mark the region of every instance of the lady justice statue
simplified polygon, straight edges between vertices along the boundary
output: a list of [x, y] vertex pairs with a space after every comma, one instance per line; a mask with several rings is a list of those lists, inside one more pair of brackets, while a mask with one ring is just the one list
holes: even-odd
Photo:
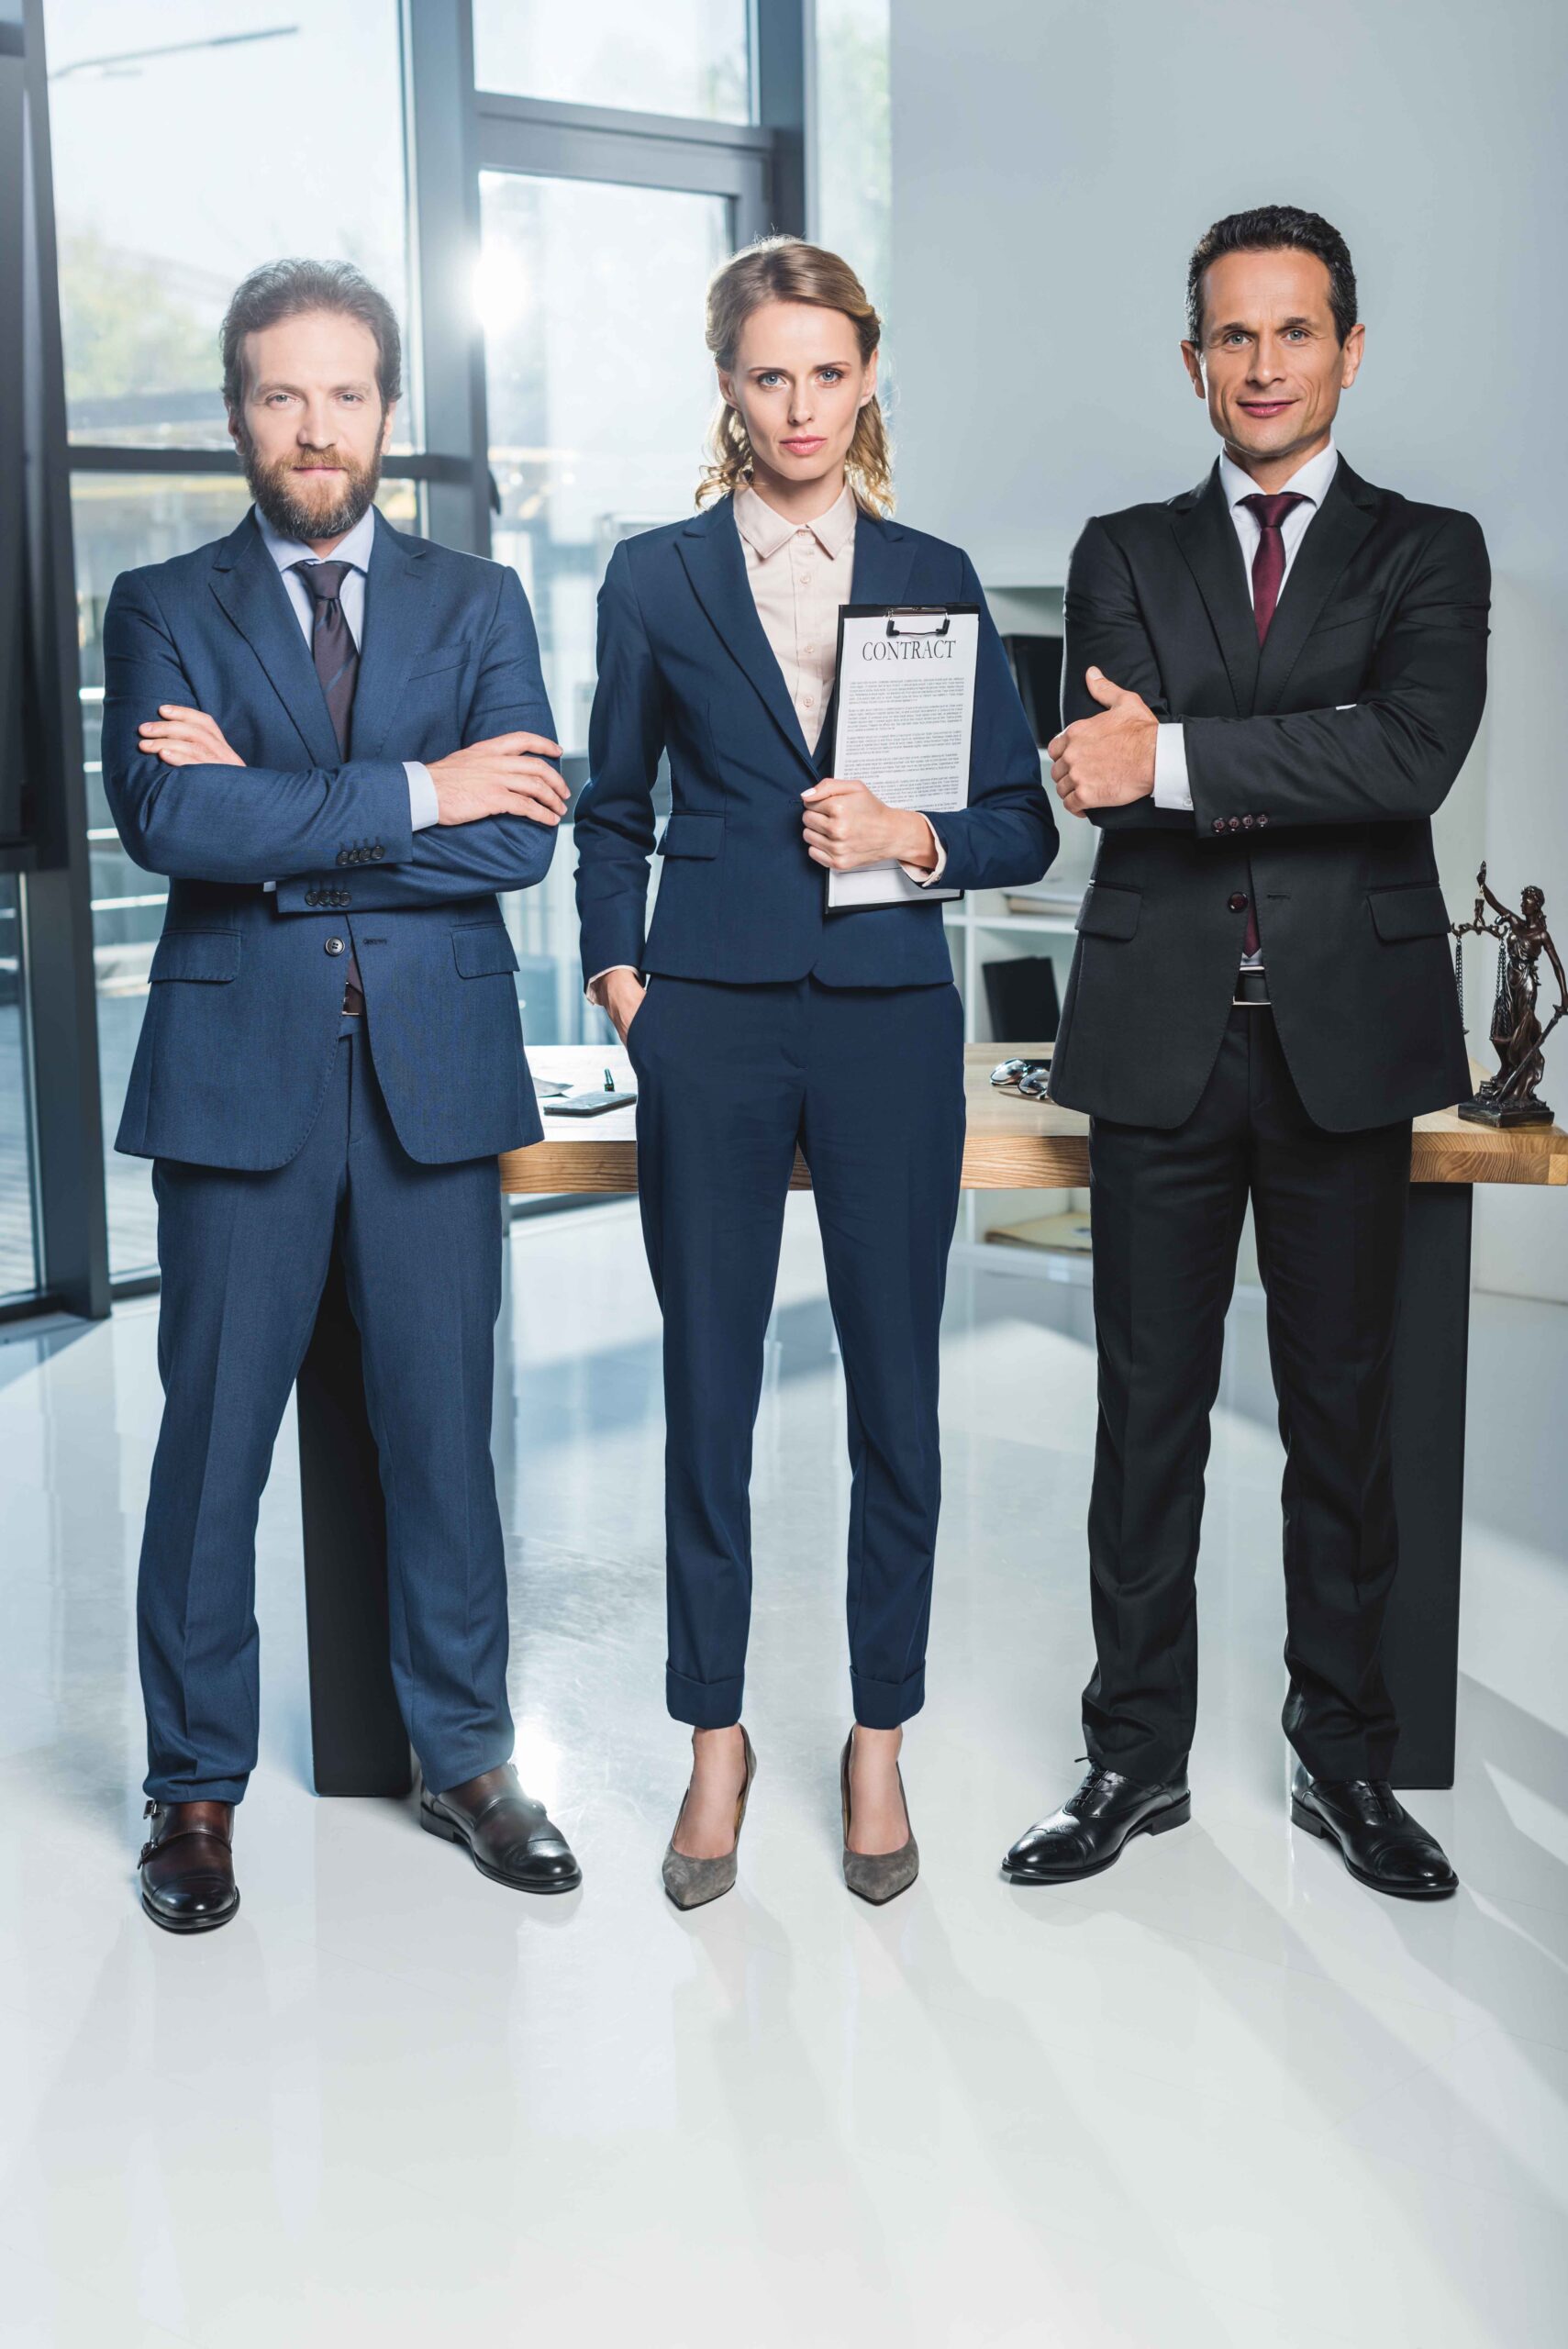
[[[1469, 923], [1451, 925], [1456, 940], [1455, 968], [1462, 1001], [1462, 953], [1463, 935], [1486, 934], [1499, 941], [1496, 986], [1491, 1018], [1491, 1040], [1500, 1063], [1498, 1074], [1483, 1081], [1473, 1101], [1458, 1106], [1461, 1118], [1498, 1126], [1551, 1121], [1552, 1110], [1535, 1095], [1542, 1075], [1544, 1041], [1568, 1010], [1568, 979], [1544, 919], [1544, 894], [1537, 885], [1524, 887], [1518, 914], [1500, 902], [1487, 885], [1485, 863], [1479, 869], [1473, 916]], [[1538, 1015], [1540, 957], [1544, 952], [1555, 976], [1559, 1001], [1543, 1027]]]

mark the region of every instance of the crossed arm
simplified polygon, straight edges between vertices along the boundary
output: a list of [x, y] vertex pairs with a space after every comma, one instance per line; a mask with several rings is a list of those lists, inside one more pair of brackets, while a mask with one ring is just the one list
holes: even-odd
[[560, 756], [541, 689], [532, 625], [517, 581], [504, 574], [461, 747], [429, 767], [439, 809], [436, 826], [413, 830], [406, 776], [401, 761], [349, 761], [336, 768], [246, 769], [212, 718], [200, 710], [167, 625], [147, 582], [132, 573], [117, 582], [105, 619], [104, 777], [109, 803], [127, 852], [144, 868], [172, 877], [255, 885], [275, 880], [281, 912], [306, 911], [305, 893], [317, 880], [342, 881], [339, 851], [374, 841], [384, 852], [375, 865], [355, 867], [352, 907], [366, 911], [414, 907], [536, 883], [548, 868], [568, 790], [549, 761]]
[[[1107, 829], [1133, 824], [1211, 832], [1216, 821], [1241, 809], [1291, 825], [1404, 820], [1430, 816], [1447, 795], [1474, 739], [1485, 701], [1489, 571], [1481, 529], [1469, 516], [1453, 513], [1434, 529], [1373, 654], [1370, 675], [1354, 706], [1241, 718], [1195, 718], [1170, 708], [1124, 554], [1099, 523], [1090, 522], [1074, 550], [1067, 590], [1063, 711], [1075, 713], [1049, 747], [1056, 788], [1068, 810]], [[1181, 719], [1193, 813], [1157, 807], [1151, 798], [1160, 720]]]

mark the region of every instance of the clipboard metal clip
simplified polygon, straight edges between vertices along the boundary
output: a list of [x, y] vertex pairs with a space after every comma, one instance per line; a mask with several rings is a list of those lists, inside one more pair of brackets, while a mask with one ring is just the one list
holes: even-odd
[[[887, 616], [885, 633], [890, 639], [904, 636], [946, 636], [951, 626], [951, 614], [944, 607], [910, 607], [891, 608]], [[910, 619], [925, 619], [932, 624], [922, 627], [907, 627], [900, 624]]]

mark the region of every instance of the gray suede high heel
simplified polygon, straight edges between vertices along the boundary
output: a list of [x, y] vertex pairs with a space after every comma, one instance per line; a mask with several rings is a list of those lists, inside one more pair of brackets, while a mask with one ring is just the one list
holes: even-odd
[[[749, 1736], [741, 1726], [746, 1776], [737, 1802], [735, 1843], [730, 1852], [717, 1858], [695, 1858], [678, 1853], [672, 1838], [663, 1859], [662, 1873], [664, 1888], [673, 1904], [686, 1911], [711, 1901], [730, 1891], [736, 1883], [738, 1847], [752, 1781], [756, 1774], [757, 1761]], [[674, 1830], [677, 1833], [684, 1807], [684, 1797]]]
[[[850, 1769], [854, 1731], [852, 1728], [841, 1755], [840, 1778], [844, 1844], [843, 1871], [847, 1887], [874, 1906], [885, 1904], [914, 1884], [919, 1870], [919, 1850], [911, 1831], [906, 1843], [892, 1853], [878, 1854], [860, 1854], [850, 1848], [851, 1810]], [[901, 1797], [905, 1794], [900, 1769], [898, 1776]], [[905, 1801], [906, 1821], [908, 1817], [906, 1796]]]

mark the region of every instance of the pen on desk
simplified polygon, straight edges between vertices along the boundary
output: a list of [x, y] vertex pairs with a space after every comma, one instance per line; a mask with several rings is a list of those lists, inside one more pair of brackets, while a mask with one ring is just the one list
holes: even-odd
[[606, 1066], [604, 1071], [604, 1088], [606, 1092], [613, 1093], [616, 1089], [615, 1080], [612, 1070]]

